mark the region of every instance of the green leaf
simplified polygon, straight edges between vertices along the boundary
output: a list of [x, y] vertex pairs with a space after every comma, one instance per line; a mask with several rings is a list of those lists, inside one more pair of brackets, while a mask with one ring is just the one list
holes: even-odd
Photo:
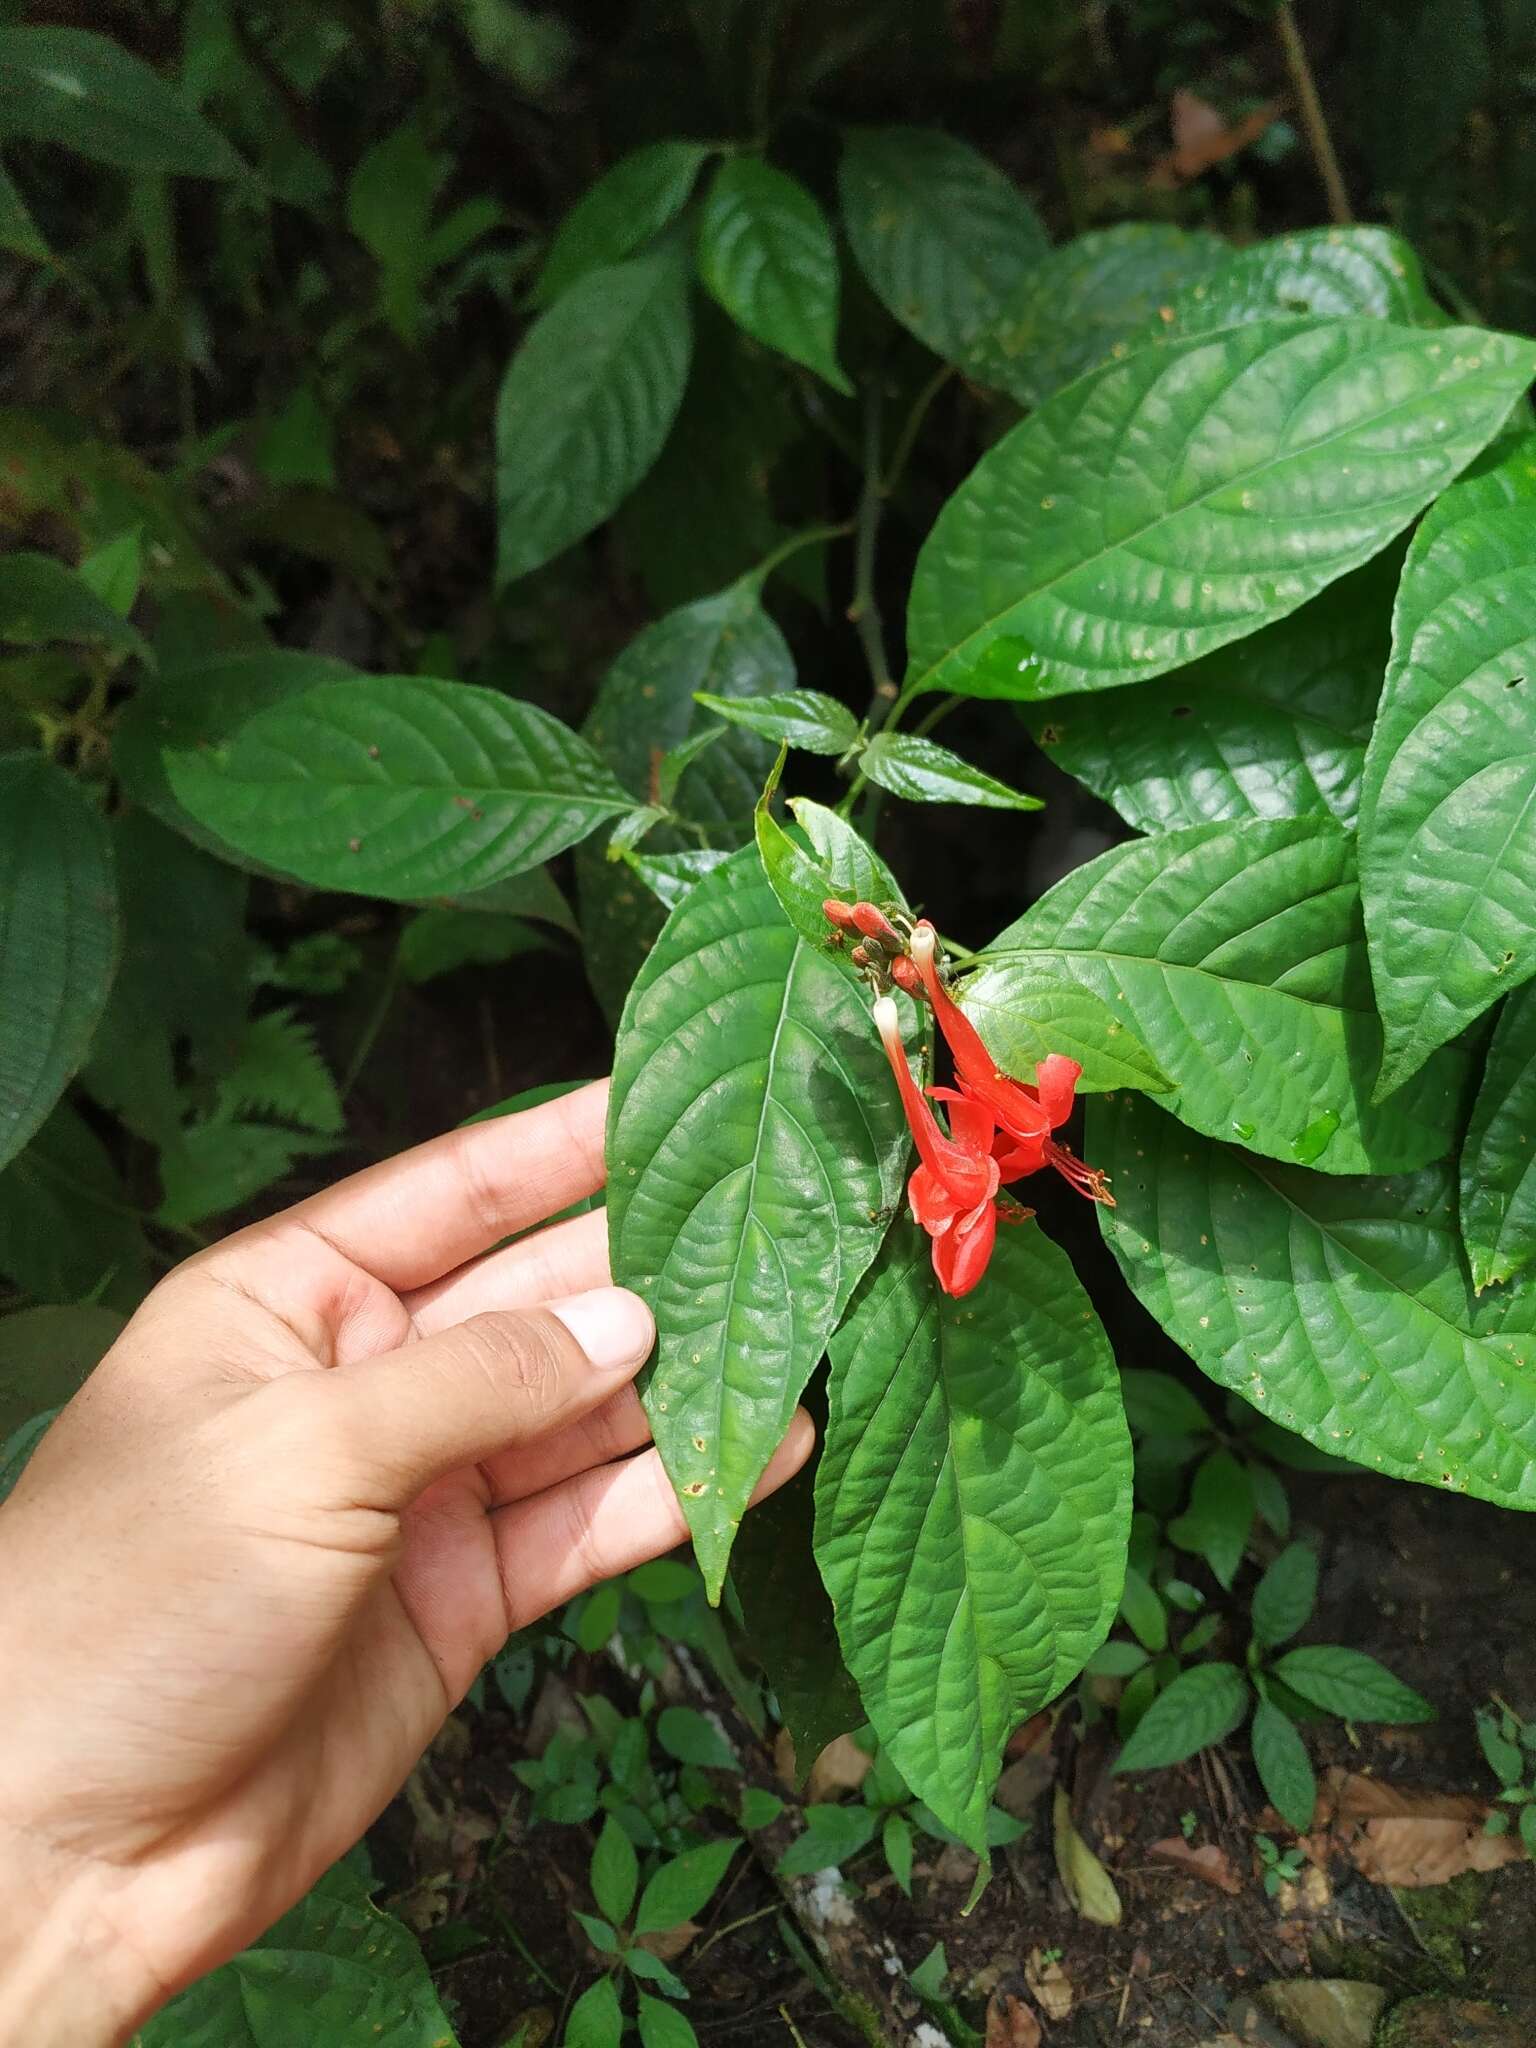
[[1440, 327], [1444, 318], [1425, 285], [1420, 262], [1410, 245], [1392, 231], [1367, 225], [1299, 231], [1230, 254], [1220, 268], [1182, 286], [1149, 324], [1145, 339], [1184, 339], [1283, 315], [1304, 315], [1318, 320], [1366, 316], [1407, 326]]
[[678, 1761], [700, 1767], [736, 1771], [741, 1767], [732, 1747], [714, 1723], [697, 1710], [681, 1706], [670, 1706], [662, 1710], [657, 1723], [657, 1738], [664, 1750]]
[[700, 276], [707, 290], [729, 316], [751, 336], [815, 371], [841, 393], [853, 390], [836, 359], [839, 278], [836, 249], [828, 222], [812, 195], [797, 181], [751, 154], [729, 157], [720, 166], [707, 193], [700, 218], [697, 255]]
[[637, 1992], [637, 2022], [642, 2048], [697, 2048], [697, 2036], [689, 2020], [672, 2003], [657, 1999], [643, 1992]]
[[[1524, 1754], [1517, 1741], [1511, 1740], [1501, 1727], [1500, 1717], [1480, 1708], [1476, 1711], [1475, 1720], [1480, 1746], [1490, 1769], [1506, 1789], [1519, 1785], [1525, 1774]], [[0, 1322], [0, 1343], [2, 1343], [6, 1326]]]
[[1531, 1141], [1536, 1125], [1536, 985], [1528, 984], [1506, 1002], [1491, 1040], [1460, 1160], [1460, 1217], [1475, 1288], [1480, 1291], [1526, 1272], [1536, 1257], [1536, 1158]]
[[707, 692], [695, 692], [695, 700], [712, 714], [757, 733], [774, 742], [782, 742], [805, 751], [832, 756], [844, 754], [857, 742], [859, 722], [845, 704], [814, 690], [797, 690], [765, 697], [727, 698]]
[[1126, 1679], [1147, 1665], [1149, 1652], [1138, 1644], [1113, 1638], [1101, 1645], [1088, 1660], [1084, 1668], [1086, 1675]]
[[940, 1940], [934, 1944], [920, 1964], [908, 1972], [908, 1980], [923, 1999], [931, 2001], [942, 1997], [949, 1971], [945, 1944]]
[[756, 1786], [746, 1786], [741, 1795], [740, 1824], [746, 1831], [754, 1831], [772, 1824], [785, 1811], [785, 1802], [776, 1795]]
[[716, 1840], [685, 1852], [662, 1865], [646, 1883], [634, 1921], [635, 1934], [664, 1932], [698, 1916], [705, 1908], [719, 1886], [740, 1843], [734, 1838]]
[[1366, 1100], [1380, 1054], [1381, 1031], [1371, 1000], [1351, 838], [1327, 820], [1307, 818], [1191, 827], [1117, 847], [1069, 874], [987, 948], [988, 965], [965, 986], [964, 1003], [1001, 1062], [1013, 1054], [1002, 1017], [1031, 1015], [1045, 991], [1070, 980], [1111, 1006], [1174, 1084], [1164, 1105], [1193, 1129], [1280, 1159], [1314, 1163], [1329, 1173], [1388, 1172], [1422, 1164], [1448, 1150], [1465, 1075], [1463, 1056], [1449, 1049], [1438, 1053], [1411, 1085], [1382, 1106]]
[[789, 798], [789, 807], [798, 825], [803, 829], [817, 859], [831, 874], [839, 892], [854, 900], [905, 903], [905, 897], [887, 865], [858, 832], [834, 811], [807, 798]]
[[1168, 1642], [1168, 1621], [1166, 1608], [1147, 1578], [1132, 1565], [1126, 1568], [1119, 1610], [1120, 1616], [1132, 1630], [1145, 1651], [1157, 1656], [1167, 1649]]
[[468, 965], [497, 965], [533, 950], [547, 950], [550, 941], [521, 918], [489, 915], [479, 911], [426, 909], [411, 918], [400, 933], [399, 969], [410, 983], [420, 984]]
[[691, 348], [691, 322], [684, 251], [670, 243], [649, 254], [589, 272], [537, 321], [510, 362], [498, 399], [496, 422], [498, 545], [497, 580], [503, 587], [555, 557], [607, 519], [653, 464], [677, 414], [687, 377]]
[[1536, 347], [1510, 337], [1454, 328], [1432, 335], [1373, 321], [1269, 321], [1200, 340], [1149, 347], [1078, 380], [993, 447], [943, 509], [919, 556], [908, 613], [910, 688], [1025, 699], [1142, 681], [1188, 662], [1285, 615], [1383, 547], [1494, 436], [1536, 368]]
[[218, 1095], [218, 1114], [231, 1121], [245, 1113], [279, 1118], [321, 1134], [339, 1133], [345, 1121], [337, 1086], [315, 1043], [313, 1026], [299, 1019], [291, 1008], [266, 1013], [245, 1025], [234, 1065], [221, 1082]]
[[157, 1213], [163, 1224], [189, 1226], [239, 1207], [283, 1178], [297, 1158], [322, 1156], [335, 1149], [334, 1141], [270, 1125], [215, 1119], [186, 1129], [177, 1144], [162, 1154], [160, 1166], [163, 1199]]
[[619, 1925], [625, 1921], [634, 1903], [638, 1886], [638, 1863], [634, 1847], [618, 1823], [610, 1815], [605, 1821], [592, 1855], [590, 1876], [593, 1895], [600, 1909], [610, 1922]]
[[[75, 1392], [120, 1334], [124, 1318], [113, 1311], [93, 1304], [36, 1306], [0, 1317], [0, 1436], [7, 1437], [41, 1409], [59, 1409]], [[4, 1212], [4, 1178], [0, 1178], [0, 1219]], [[0, 1237], [4, 1236], [4, 1222], [0, 1220]]]
[[242, 177], [246, 169], [227, 141], [148, 65], [105, 35], [69, 26], [0, 27], [0, 133], [61, 145], [91, 159], [134, 172], [227, 179]]
[[1536, 1297], [1522, 1290], [1478, 1310], [1458, 1262], [1452, 1181], [1444, 1167], [1394, 1179], [1339, 1179], [1282, 1168], [1200, 1140], [1149, 1105], [1129, 1095], [1091, 1106], [1089, 1154], [1114, 1174], [1118, 1208], [1099, 1219], [1131, 1286], [1158, 1323], [1211, 1377], [1310, 1442], [1374, 1471], [1463, 1491], [1510, 1506], [1536, 1508], [1536, 1390], [1525, 1364], [1536, 1319]]
[[1395, 1725], [1426, 1722], [1437, 1718], [1435, 1708], [1368, 1654], [1340, 1645], [1312, 1645], [1289, 1651], [1270, 1667], [1274, 1676], [1304, 1699], [1342, 1718]]
[[664, 811], [672, 806], [682, 779], [693, 763], [725, 736], [725, 726], [715, 725], [698, 730], [664, 754], [657, 764], [656, 781], [658, 804]]
[[872, 289], [894, 318], [943, 358], [983, 381], [1000, 381], [989, 333], [1049, 249], [1046, 236], [1034, 209], [1004, 173], [961, 141], [931, 128], [852, 129], [845, 137], [839, 182], [843, 220], [854, 255]]
[[863, 1725], [866, 1717], [855, 1685], [843, 1662], [832, 1607], [817, 1572], [812, 1546], [814, 1474], [808, 1466], [747, 1516], [732, 1551], [731, 1576], [753, 1655], [761, 1663], [793, 1746], [797, 1780], [802, 1788], [818, 1755], [835, 1738]]
[[36, 1132], [85, 1058], [111, 986], [119, 944], [117, 902], [108, 829], [81, 785], [59, 767], [33, 754], [0, 755], [0, 1168], [13, 1158]]
[[[615, 1929], [603, 1918], [573, 1908], [573, 1915], [594, 1947], [601, 1955], [617, 1956], [620, 1952], [620, 1943]], [[604, 1827], [616, 1827], [610, 1816]]]
[[635, 1976], [658, 1984], [673, 1999], [686, 1999], [690, 1996], [687, 1988], [672, 1970], [654, 1954], [640, 1947], [632, 1947], [624, 1953], [624, 1966]]
[[[1027, 1003], [992, 1000], [995, 985], [983, 974], [969, 985], [966, 1005], [1001, 1069], [1034, 1085], [1036, 1066], [1051, 1053], [1065, 1053], [1083, 1068], [1077, 1086], [1083, 1094], [1123, 1088], [1162, 1093], [1173, 1084], [1124, 1019], [1124, 1006], [1114, 1008], [1090, 989], [1059, 980], [1028, 979]], [[1001, 990], [1012, 986], [1005, 978], [996, 985]]]
[[1007, 1733], [1072, 1680], [1115, 1618], [1130, 1507], [1131, 1455], [1110, 1348], [1065, 1256], [1033, 1225], [1002, 1232], [982, 1285], [961, 1302], [939, 1292], [924, 1235], [901, 1220], [831, 1346], [830, 1416], [817, 1479], [816, 1554], [836, 1611], [844, 1654], [884, 1748], [915, 1793], [974, 1850], [984, 1849], [986, 1816]]
[[[260, 1939], [221, 1968], [180, 1994], [135, 2036], [135, 2048], [275, 2048], [275, 2044], [302, 2041], [314, 2048], [338, 2048], [364, 2040], [380, 2048], [454, 2048], [456, 2038], [435, 1992], [418, 1944], [405, 1925], [371, 1905], [365, 1884], [345, 1862], [329, 1871], [307, 1896]], [[617, 2048], [617, 2030], [600, 2047]]]
[[1213, 1661], [1180, 1673], [1149, 1705], [1113, 1766], [1116, 1773], [1164, 1768], [1183, 1761], [1230, 1735], [1242, 1721], [1252, 1697], [1246, 1680], [1234, 1664]]
[[1300, 1833], [1310, 1829], [1317, 1797], [1316, 1781], [1304, 1742], [1291, 1720], [1266, 1698], [1256, 1703], [1250, 1734], [1251, 1752], [1264, 1792], [1284, 1821]]
[[319, 684], [254, 716], [221, 745], [164, 752], [165, 771], [175, 799], [218, 839], [311, 885], [403, 899], [479, 889], [537, 865], [629, 806], [629, 797], [581, 738], [544, 712], [495, 691], [420, 677], [357, 677]]
[[1156, 223], [1130, 223], [1082, 235], [1053, 251], [1033, 268], [980, 344], [996, 381], [1023, 405], [1035, 408], [1083, 373], [1128, 350], [1129, 344], [1181, 286], [1216, 271], [1231, 255], [1231, 246], [1215, 235]]
[[984, 807], [1026, 810], [1041, 809], [1041, 800], [1017, 791], [928, 739], [913, 735], [879, 733], [867, 744], [859, 760], [859, 770], [868, 780], [900, 797], [924, 802], [955, 802]]
[[903, 1892], [910, 1898], [913, 1857], [913, 1834], [911, 1826], [902, 1813], [893, 1811], [886, 1814], [882, 1827], [882, 1845], [888, 1867]]
[[567, 2018], [562, 2048], [619, 2048], [624, 2024], [614, 1979], [606, 1974], [592, 1985], [576, 2000]]
[[1211, 1451], [1196, 1469], [1188, 1510], [1168, 1525], [1168, 1537], [1177, 1547], [1202, 1556], [1223, 1588], [1229, 1592], [1243, 1557], [1254, 1516], [1254, 1492], [1246, 1469], [1226, 1450]]
[[674, 910], [700, 879], [728, 856], [724, 850], [702, 848], [661, 855], [633, 855], [628, 863], [667, 911]]
[[625, 155], [590, 186], [561, 223], [530, 298], [536, 306], [548, 306], [593, 271], [619, 263], [664, 229], [687, 203], [700, 167], [711, 152], [707, 144], [686, 140], [671, 139], [648, 144]]
[[1129, 1426], [1135, 1435], [1205, 1435], [1212, 1427], [1209, 1416], [1191, 1391], [1169, 1374], [1146, 1370], [1124, 1369], [1121, 1373], [1121, 1390]]
[[815, 1804], [804, 1808], [806, 1827], [779, 1859], [775, 1870], [780, 1877], [809, 1876], [840, 1865], [863, 1851], [874, 1839], [881, 1821], [877, 1812], [864, 1805]]
[[650, 1604], [670, 1605], [687, 1598], [699, 1588], [699, 1577], [693, 1565], [676, 1558], [659, 1558], [637, 1567], [628, 1574], [626, 1583], [631, 1591]]
[[1366, 762], [1360, 817], [1361, 880], [1372, 967], [1387, 1043], [1376, 1093], [1388, 1094], [1500, 997], [1536, 972], [1536, 462], [1535, 436], [1445, 493], [1425, 517], [1407, 554], [1393, 624], [1393, 648]]
[[128, 616], [138, 596], [142, 579], [142, 528], [133, 525], [82, 559], [78, 575], [102, 602], [121, 619]]
[[[718, 1596], [736, 1526], [855, 1285], [878, 1248], [887, 1215], [899, 1200], [907, 1132], [866, 1004], [838, 968], [796, 939], [749, 847], [707, 875], [675, 911], [630, 993], [616, 1047], [607, 1154], [614, 1277], [648, 1298], [660, 1338], [645, 1398], [656, 1442], [687, 1517], [711, 1598]], [[710, 1170], [697, 1169], [703, 1144]]]
[[13, 1433], [0, 1446], [0, 1503], [9, 1497], [36, 1448], [57, 1414], [58, 1410], [50, 1410], [32, 1418]]
[[1351, 826], [1356, 820], [1365, 755], [1390, 644], [1389, 619], [1398, 563], [1393, 552], [1338, 582], [1290, 616], [1154, 682], [1052, 700], [1025, 713], [1032, 735], [1050, 757], [1143, 832], [1246, 817], [1324, 815]]
[[1245, 1464], [1252, 1489], [1257, 1517], [1283, 1542], [1289, 1538], [1291, 1526], [1290, 1504], [1283, 1481], [1271, 1467], [1257, 1459], [1248, 1459]]
[[0, 641], [36, 647], [57, 641], [100, 643], [119, 651], [151, 658], [144, 639], [95, 589], [87, 579], [50, 555], [21, 550], [0, 557]]
[[4, 165], [0, 163], [0, 249], [28, 261], [44, 263], [52, 260], [51, 251], [32, 218], [22, 194]]
[[1318, 1558], [1311, 1546], [1298, 1542], [1286, 1546], [1267, 1568], [1254, 1591], [1251, 1614], [1255, 1639], [1266, 1647], [1276, 1647], [1297, 1634], [1310, 1618], [1317, 1600]]

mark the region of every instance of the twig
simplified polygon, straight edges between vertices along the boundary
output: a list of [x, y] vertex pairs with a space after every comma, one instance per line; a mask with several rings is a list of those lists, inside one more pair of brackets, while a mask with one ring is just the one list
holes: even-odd
[[765, 556], [748, 574], [749, 580], [759, 585], [785, 561], [804, 548], [851, 536], [856, 530], [856, 521], [851, 519], [840, 522], [808, 528], [789, 536]]
[[855, 587], [846, 615], [856, 629], [875, 690], [867, 722], [877, 730], [897, 697], [897, 688], [890, 674], [883, 634], [883, 623], [873, 585], [875, 550], [884, 497], [881, 476], [881, 395], [878, 383], [872, 382], [865, 392], [863, 455], [863, 483], [855, 535]]
[[900, 434], [885, 477], [880, 488], [881, 497], [888, 499], [893, 496], [900, 483], [931, 404], [955, 373], [952, 365], [941, 366], [916, 397]]
[[1299, 114], [1313, 160], [1324, 189], [1330, 218], [1339, 225], [1349, 225], [1354, 218], [1304, 43], [1296, 21], [1291, 0], [1279, 0], [1275, 12], [1276, 30], [1297, 101]]

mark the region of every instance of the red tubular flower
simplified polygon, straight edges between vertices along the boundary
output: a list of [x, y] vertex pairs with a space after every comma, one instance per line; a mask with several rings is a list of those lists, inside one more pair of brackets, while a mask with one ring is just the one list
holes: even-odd
[[822, 906], [823, 913], [831, 924], [843, 931], [853, 933], [859, 930], [851, 906], [837, 899], [825, 899]]
[[914, 1218], [931, 1238], [934, 1270], [944, 1291], [959, 1298], [970, 1291], [982, 1278], [995, 1241], [997, 1219], [995, 1198], [1000, 1185], [999, 1167], [992, 1154], [996, 1128], [984, 1105], [968, 1098], [956, 1103], [948, 1136], [940, 1129], [927, 1100], [910, 1075], [894, 1000], [883, 996], [874, 1005], [874, 1015], [922, 1162], [909, 1179], [908, 1194]]

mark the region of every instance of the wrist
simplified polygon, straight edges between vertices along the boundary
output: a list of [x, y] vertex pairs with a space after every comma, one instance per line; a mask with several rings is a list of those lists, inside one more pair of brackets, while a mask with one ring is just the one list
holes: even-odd
[[161, 1989], [119, 1939], [95, 1881], [83, 1873], [63, 1881], [47, 1855], [38, 1855], [0, 1829], [0, 2043], [27, 2041], [29, 2048], [118, 2048], [161, 2002]]

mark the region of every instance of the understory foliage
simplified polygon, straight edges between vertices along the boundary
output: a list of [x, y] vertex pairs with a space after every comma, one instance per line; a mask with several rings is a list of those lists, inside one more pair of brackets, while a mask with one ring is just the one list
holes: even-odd
[[[1255, 1594], [1250, 1662], [1179, 1666], [1212, 1632], [1169, 1646], [1170, 1542], [1230, 1583], [1276, 1482], [1239, 1447], [1274, 1443], [1522, 1510], [1536, 1507], [1536, 567], [1536, 343], [1479, 317], [1503, 274], [1493, 255], [1460, 286], [1386, 226], [1254, 228], [1244, 183], [1057, 191], [1054, 171], [911, 115], [910, 78], [1070, 76], [1078, 29], [1012, 24], [989, 54], [919, 8], [795, 9], [753, 41], [729, 4], [637, 12], [607, 73], [561, 17], [491, 0], [358, 28], [348, 7], [282, 11], [196, 0], [121, 42], [87, 27], [0, 24], [0, 244], [13, 357], [0, 426], [0, 1405], [17, 1460], [164, 1266], [232, 1218], [352, 1161], [347, 1103], [404, 994], [441, 981], [461, 1008], [535, 1005], [545, 965], [579, 955], [614, 1033], [607, 1197], [614, 1274], [657, 1314], [644, 1400], [703, 1575], [803, 1743], [862, 1728], [884, 1771], [854, 1832], [909, 1869], [914, 1825], [988, 1856], [1005, 1738], [1081, 1676], [1122, 1679], [1126, 1769], [1184, 1756], [1244, 1721], [1277, 1807], [1305, 1824], [1309, 1711], [1411, 1720], [1425, 1703], [1347, 1648], [1286, 1645], [1310, 1615], [1316, 1563], [1283, 1549]], [[730, 1860], [679, 1835], [671, 1799], [604, 1728], [528, 1782], [549, 1820], [593, 1817], [602, 1766], [614, 1783], [593, 1871], [605, 1974], [573, 2036], [607, 2048], [633, 2009], [646, 2048], [692, 2039], [643, 1945], [668, 1886], [702, 1905]], [[1092, 1214], [1130, 1292], [1230, 1401], [1219, 1447], [1201, 1406], [1105, 1334], [1140, 1327], [1083, 1225]], [[752, 1492], [802, 1398], [822, 1422], [817, 1472], [766, 1541], [737, 1536]], [[373, 1953], [379, 2039], [417, 2048], [448, 2028], [407, 1940]], [[267, 1942], [342, 1953], [371, 1915], [365, 1873], [343, 1866]], [[267, 1978], [257, 1949], [144, 2036], [229, 2039]], [[1189, 1503], [1166, 1530], [1133, 1500], [1132, 1431], [1200, 1451]]]

